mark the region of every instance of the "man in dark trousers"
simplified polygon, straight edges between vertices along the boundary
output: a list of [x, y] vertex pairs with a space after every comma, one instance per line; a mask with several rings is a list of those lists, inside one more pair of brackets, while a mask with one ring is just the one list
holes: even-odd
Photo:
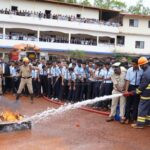
[[[143, 70], [138, 66], [138, 58], [134, 58], [132, 61], [132, 67], [127, 70], [126, 79], [125, 87], [125, 91], [129, 91], [127, 92], [134, 91], [140, 84], [141, 78], [143, 74]], [[132, 95], [134, 96], [130, 96], [127, 98], [126, 107], [126, 111], [125, 116], [126, 120], [125, 123], [127, 124], [131, 121], [135, 122], [137, 119], [138, 108], [140, 97], [137, 95]]]

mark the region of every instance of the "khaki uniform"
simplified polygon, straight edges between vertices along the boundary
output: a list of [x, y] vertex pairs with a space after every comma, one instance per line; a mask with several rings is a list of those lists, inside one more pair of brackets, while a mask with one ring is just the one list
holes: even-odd
[[0, 94], [4, 93], [2, 91], [2, 80], [3, 70], [1, 66], [0, 68]]
[[17, 90], [17, 94], [21, 94], [22, 90], [24, 89], [25, 85], [27, 85], [29, 93], [32, 94], [33, 94], [32, 80], [31, 73], [31, 69], [29, 65], [25, 66], [26, 65], [22, 65], [20, 68], [21, 81], [19, 87], [18, 92]]
[[[120, 101], [120, 116], [121, 118], [124, 117], [125, 113], [125, 108], [126, 100], [124, 96], [122, 96], [118, 98], [113, 98], [112, 101], [111, 110], [110, 117], [114, 117], [116, 113], [116, 109], [119, 101]], [[121, 72], [121, 73], [122, 74], [118, 75], [114, 73], [111, 78], [114, 86], [113, 89], [112, 94], [120, 94], [120, 93], [115, 86], [117, 84], [121, 89], [122, 90], [124, 89], [125, 81], [125, 77], [126, 73], [125, 72]]]

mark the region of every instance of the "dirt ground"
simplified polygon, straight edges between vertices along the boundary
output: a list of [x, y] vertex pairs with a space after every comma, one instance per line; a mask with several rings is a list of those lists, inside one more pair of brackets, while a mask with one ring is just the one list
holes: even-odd
[[[33, 126], [32, 130], [20, 131], [8, 133], [0, 133], [0, 150], [150, 150], [150, 127], [146, 127], [145, 129], [133, 129], [128, 125], [122, 125], [118, 122], [114, 122], [108, 123], [106, 121], [106, 116], [84, 111], [79, 109], [75, 110], [60, 115], [51, 117], [47, 120], [42, 121], [34, 126]], [[19, 109], [18, 109], [22, 114], [30, 116], [36, 112], [40, 112], [44, 110], [48, 107], [58, 107], [58, 106], [47, 101], [42, 98], [35, 100], [34, 104], [30, 104], [29, 100], [25, 97], [21, 97], [21, 105]], [[15, 97], [8, 95], [7, 97], [10, 101], [14, 101]]]

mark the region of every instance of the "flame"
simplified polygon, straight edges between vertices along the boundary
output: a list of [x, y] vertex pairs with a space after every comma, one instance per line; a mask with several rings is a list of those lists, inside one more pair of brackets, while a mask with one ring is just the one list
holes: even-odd
[[23, 116], [18, 113], [16, 113], [9, 111], [4, 111], [6, 112], [2, 112], [0, 116], [0, 119], [3, 121], [13, 122], [22, 120], [23, 118]]

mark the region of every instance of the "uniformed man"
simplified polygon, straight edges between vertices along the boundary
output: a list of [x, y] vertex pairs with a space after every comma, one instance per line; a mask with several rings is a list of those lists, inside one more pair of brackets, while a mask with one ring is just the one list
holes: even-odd
[[[125, 77], [126, 73], [120, 69], [122, 68], [120, 67], [121, 63], [118, 62], [114, 64], [113, 63], [114, 73], [111, 77], [113, 84], [113, 89], [112, 94], [119, 94], [123, 92], [124, 92], [125, 88]], [[113, 121], [116, 114], [116, 109], [119, 101], [120, 107], [120, 123], [124, 123], [125, 117], [124, 118], [125, 114], [125, 110], [126, 98], [123, 96], [115, 98], [112, 99], [111, 109], [111, 112], [108, 119], [106, 120], [107, 122], [112, 121]]]
[[[30, 65], [29, 64], [29, 59], [26, 57], [24, 57], [23, 60], [23, 64], [20, 68], [20, 72], [21, 80], [18, 91], [17, 92], [16, 100], [19, 100], [19, 98], [23, 89], [24, 89], [25, 85], [27, 85], [28, 89], [28, 90], [30, 94], [31, 103], [33, 103], [33, 91], [32, 82], [32, 78], [31, 73], [32, 69], [34, 69], [36, 68]], [[38, 69], [37, 67], [36, 69]]]
[[142, 78], [138, 88], [133, 92], [125, 92], [124, 95], [125, 96], [133, 95], [138, 94], [140, 95], [140, 102], [138, 108], [138, 115], [136, 123], [131, 125], [134, 128], [144, 128], [145, 125], [150, 126], [150, 65], [149, 67], [147, 58], [143, 57], [140, 57], [138, 61], [138, 65], [141, 67], [144, 72], [142, 76]]

